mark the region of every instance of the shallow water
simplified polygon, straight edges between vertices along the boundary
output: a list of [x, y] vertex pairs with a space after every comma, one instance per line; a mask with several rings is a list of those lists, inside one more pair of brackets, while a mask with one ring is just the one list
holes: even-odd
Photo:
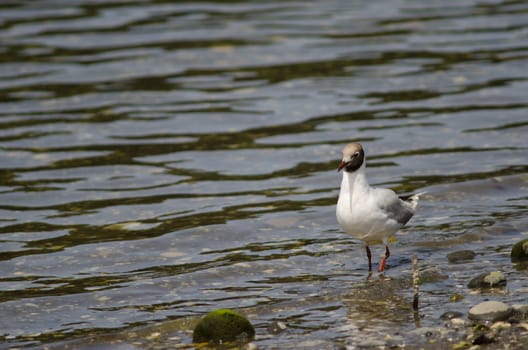
[[[145, 349], [192, 347], [190, 330], [198, 317], [217, 307], [236, 308], [249, 316], [258, 330], [254, 343], [260, 348], [323, 348], [387, 346], [386, 335], [410, 346], [418, 341], [408, 333], [419, 326], [440, 325], [439, 315], [448, 310], [466, 310], [486, 297], [511, 303], [527, 303], [528, 273], [522, 266], [510, 263], [510, 245], [526, 236], [528, 199], [527, 119], [528, 4], [521, 1], [459, 1], [455, 3], [410, 1], [369, 1], [281, 2], [45, 1], [2, 1], [0, 12], [0, 348], [50, 347]], [[425, 191], [416, 214], [392, 246], [385, 281], [375, 276], [367, 281], [364, 246], [340, 230], [333, 214], [341, 177], [336, 171], [343, 143], [361, 140], [367, 151], [370, 183], [404, 192]], [[484, 296], [469, 292], [467, 282], [474, 274], [501, 269], [509, 280], [507, 289]], [[433, 277], [422, 285], [420, 317], [411, 311], [412, 290], [408, 284], [413, 253], [419, 258], [421, 271]], [[446, 254], [461, 249], [474, 249], [477, 258], [464, 264], [448, 264]], [[287, 329], [276, 336], [267, 331], [273, 320], [287, 323]], [[464, 300], [450, 304], [449, 297], [458, 292]]]

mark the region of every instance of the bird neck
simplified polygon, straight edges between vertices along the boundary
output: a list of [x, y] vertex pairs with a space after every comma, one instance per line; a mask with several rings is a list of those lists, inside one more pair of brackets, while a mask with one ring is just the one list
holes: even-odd
[[369, 191], [369, 185], [366, 176], [364, 167], [362, 167], [354, 172], [348, 172], [344, 171], [342, 179], [340, 193], [349, 195], [351, 198], [355, 195], [363, 194]]

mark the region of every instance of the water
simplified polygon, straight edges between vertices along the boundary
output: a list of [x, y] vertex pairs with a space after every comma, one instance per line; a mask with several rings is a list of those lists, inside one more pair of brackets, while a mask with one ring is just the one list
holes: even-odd
[[[528, 5], [521, 1], [459, 1], [455, 3], [411, 1], [239, 2], [88, 1], [42, 1], [5, 1], [0, 4], [0, 332], [0, 348], [52, 347], [142, 349], [192, 347], [190, 329], [198, 317], [215, 308], [230, 307], [247, 314], [258, 330], [254, 343], [260, 348], [330, 348], [386, 345], [385, 335], [409, 345], [419, 342], [407, 333], [419, 326], [442, 325], [438, 317], [445, 310], [465, 310], [484, 297], [468, 292], [467, 279], [483, 271], [502, 270], [508, 279], [508, 290], [485, 297], [512, 303], [527, 301], [528, 274], [509, 260], [510, 245], [526, 236], [528, 199], [527, 118]], [[363, 245], [339, 230], [334, 213], [340, 177], [336, 172], [343, 144], [360, 140], [366, 148], [371, 183], [404, 192], [427, 191], [416, 214], [394, 243], [386, 275], [391, 281], [367, 280]], [[409, 283], [412, 254], [419, 256], [421, 269], [432, 277], [422, 288], [420, 317], [416, 319], [410, 308], [412, 293]], [[463, 264], [448, 264], [446, 254], [461, 249], [475, 250], [476, 260]], [[287, 331], [274, 336], [266, 329], [274, 320], [287, 323]], [[466, 296], [461, 302], [448, 303], [453, 292]], [[375, 256], [384, 250], [375, 246]]]

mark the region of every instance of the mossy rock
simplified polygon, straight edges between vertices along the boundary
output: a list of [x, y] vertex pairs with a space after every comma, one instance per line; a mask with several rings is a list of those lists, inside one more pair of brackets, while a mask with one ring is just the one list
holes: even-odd
[[528, 260], [528, 238], [518, 242], [512, 247], [511, 256], [511, 260], [513, 261]]
[[218, 344], [240, 340], [248, 340], [254, 337], [255, 333], [253, 325], [243, 316], [230, 309], [219, 309], [208, 313], [208, 314], [201, 319], [194, 329], [193, 336], [193, 342], [197, 343], [212, 342]]
[[499, 271], [496, 271], [488, 273], [483, 273], [475, 277], [468, 282], [468, 287], [474, 289], [479, 289], [500, 288], [506, 286], [507, 281], [503, 273]]

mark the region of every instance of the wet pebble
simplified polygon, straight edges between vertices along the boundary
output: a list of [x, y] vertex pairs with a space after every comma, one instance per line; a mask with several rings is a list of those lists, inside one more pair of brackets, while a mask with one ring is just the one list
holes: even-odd
[[282, 333], [287, 327], [285, 323], [280, 321], [274, 321], [270, 323], [267, 328], [269, 333], [272, 334], [276, 335]]
[[486, 301], [478, 304], [472, 307], [469, 311], [469, 318], [476, 321], [487, 321], [494, 322], [508, 319], [513, 311], [512, 307], [504, 303], [496, 301]]
[[461, 251], [456, 251], [451, 253], [447, 255], [447, 258], [450, 263], [455, 263], [466, 262], [466, 261], [474, 259], [476, 255], [476, 253], [470, 250], [459, 250]]
[[506, 286], [507, 282], [505, 277], [503, 273], [499, 271], [493, 271], [495, 272], [484, 273], [477, 276], [470, 280], [467, 287], [474, 289], [480, 289], [497, 288]]
[[449, 311], [445, 312], [439, 317], [443, 320], [450, 320], [454, 318], [459, 318], [464, 315], [463, 314], [462, 312], [454, 311]]
[[497, 321], [499, 322], [496, 322], [489, 328], [493, 331], [498, 331], [511, 328], [511, 323], [502, 321]]
[[523, 330], [528, 332], [528, 323], [519, 323], [517, 326], [518, 328], [523, 329]]
[[452, 318], [451, 320], [450, 318], [451, 324], [452, 326], [457, 328], [465, 326], [467, 322], [462, 318]]
[[512, 305], [514, 311], [520, 315], [522, 319], [524, 319], [528, 318], [528, 304], [516, 304]]
[[411, 331], [412, 334], [427, 338], [436, 337], [440, 335], [440, 330], [436, 328], [432, 327], [421, 327]]
[[528, 260], [528, 238], [522, 240], [518, 242], [512, 247], [511, 254], [511, 260], [513, 261]]

